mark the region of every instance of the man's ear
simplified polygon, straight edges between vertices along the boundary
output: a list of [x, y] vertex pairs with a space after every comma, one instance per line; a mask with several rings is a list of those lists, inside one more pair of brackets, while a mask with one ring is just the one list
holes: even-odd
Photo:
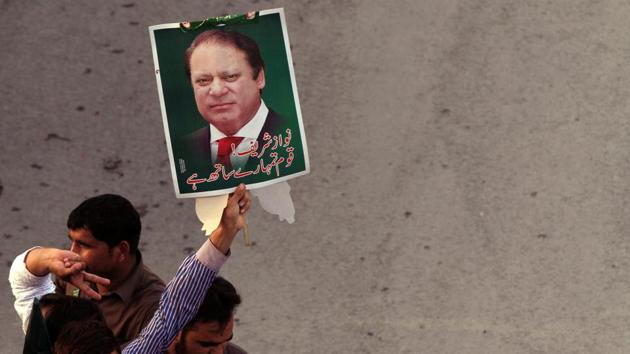
[[261, 68], [256, 79], [258, 89], [261, 90], [265, 87], [265, 73], [263, 68]]
[[183, 330], [180, 330], [177, 334], [176, 336], [171, 342], [169, 346], [169, 349], [173, 348], [172, 351], [175, 352], [175, 349], [178, 344], [182, 341], [182, 334]]
[[116, 246], [119, 250], [118, 261], [123, 261], [127, 259], [130, 255], [130, 244], [126, 241], [122, 241]]

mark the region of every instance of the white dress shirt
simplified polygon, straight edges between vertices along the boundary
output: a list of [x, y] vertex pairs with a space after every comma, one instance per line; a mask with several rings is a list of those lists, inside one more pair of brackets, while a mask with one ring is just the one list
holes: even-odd
[[[244, 153], [252, 149], [252, 145], [256, 142], [259, 135], [266, 120], [269, 110], [262, 99], [259, 109], [251, 120], [236, 133], [233, 136], [244, 138], [239, 145], [235, 147], [234, 153], [230, 154], [230, 161], [232, 166], [236, 169], [244, 167], [250, 155]], [[218, 147], [218, 140], [228, 136], [226, 135], [210, 123], [211, 149], [211, 153], [212, 161], [217, 161]], [[242, 157], [239, 153], [245, 154]]]

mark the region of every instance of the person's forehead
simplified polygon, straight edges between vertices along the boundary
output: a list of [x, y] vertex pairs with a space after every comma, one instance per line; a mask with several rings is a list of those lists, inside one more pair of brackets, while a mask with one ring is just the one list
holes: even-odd
[[94, 236], [90, 230], [86, 228], [82, 228], [78, 229], [68, 229], [68, 237], [74, 241], [79, 241], [87, 244], [96, 245], [107, 245], [107, 243], [96, 238]]
[[231, 66], [249, 66], [245, 52], [237, 48], [230, 45], [215, 44], [211, 43], [209, 44], [203, 44], [197, 47], [191, 56], [190, 62], [191, 70], [194, 71], [196, 66], [203, 67], [207, 67], [208, 65]]
[[199, 43], [192, 52], [192, 55], [200, 49], [210, 50], [209, 49], [219, 50], [234, 51], [240, 53], [244, 56], [246, 55], [245, 51], [239, 48], [235, 45], [231, 43], [214, 40], [210, 40]]
[[231, 321], [226, 324], [222, 327], [217, 321], [213, 321], [209, 322], [197, 322], [190, 328], [189, 333], [194, 334], [198, 341], [202, 338], [217, 338], [228, 337], [232, 335], [233, 327]]
[[68, 234], [70, 238], [78, 240], [87, 241], [93, 240], [94, 241], [98, 241], [93, 235], [91, 231], [89, 229], [85, 228], [81, 228], [79, 229], [68, 229]]
[[191, 330], [198, 332], [208, 332], [219, 333], [227, 326], [221, 326], [219, 322], [215, 321], [211, 321], [207, 322], [197, 321], [199, 322], [195, 322], [191, 327]]

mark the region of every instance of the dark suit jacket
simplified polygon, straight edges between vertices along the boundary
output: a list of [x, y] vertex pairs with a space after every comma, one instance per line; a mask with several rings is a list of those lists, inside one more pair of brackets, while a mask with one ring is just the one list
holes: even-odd
[[[185, 160], [186, 166], [187, 174], [196, 173], [200, 176], [207, 176], [210, 172], [214, 171], [214, 161], [211, 161], [211, 140], [210, 127], [206, 126], [186, 136], [182, 140], [180, 144], [180, 148], [175, 157], [176, 161], [180, 158]], [[287, 135], [284, 131], [286, 124], [285, 119], [270, 109], [257, 139], [259, 148], [258, 151], [262, 150], [262, 146], [266, 143], [263, 139], [264, 133], [266, 132], [273, 136], [278, 134]], [[250, 157], [243, 171], [255, 170], [260, 159]]]

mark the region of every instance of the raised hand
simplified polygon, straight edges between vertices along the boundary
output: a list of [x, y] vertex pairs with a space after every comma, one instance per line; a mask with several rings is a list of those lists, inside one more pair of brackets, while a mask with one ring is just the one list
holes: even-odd
[[245, 216], [251, 205], [251, 199], [250, 194], [246, 189], [245, 185], [241, 184], [236, 188], [235, 192], [230, 195], [226, 206], [224, 209], [220, 223], [216, 230], [214, 230], [210, 236], [210, 240], [216, 248], [225, 254], [227, 254], [231, 244], [239, 230], [241, 230], [245, 225]]
[[62, 279], [73, 285], [78, 288], [87, 296], [96, 300], [101, 300], [101, 295], [90, 287], [90, 282], [106, 286], [110, 284], [110, 280], [106, 278], [101, 277], [94, 274], [83, 271], [79, 271]]
[[31, 274], [38, 276], [44, 276], [50, 273], [54, 274], [59, 278], [70, 283], [80, 289], [86, 295], [99, 301], [101, 296], [91, 288], [89, 282], [105, 285], [109, 285], [110, 281], [108, 279], [100, 277], [85, 271], [85, 263], [81, 259], [79, 255], [71, 251], [52, 248], [35, 248], [28, 253], [25, 259], [26, 267]]
[[242, 229], [245, 225], [245, 216], [251, 205], [251, 199], [249, 191], [247, 191], [245, 185], [241, 184], [237, 188], [234, 193], [230, 194], [227, 204], [224, 210], [220, 224], [226, 231], [235, 233]]

